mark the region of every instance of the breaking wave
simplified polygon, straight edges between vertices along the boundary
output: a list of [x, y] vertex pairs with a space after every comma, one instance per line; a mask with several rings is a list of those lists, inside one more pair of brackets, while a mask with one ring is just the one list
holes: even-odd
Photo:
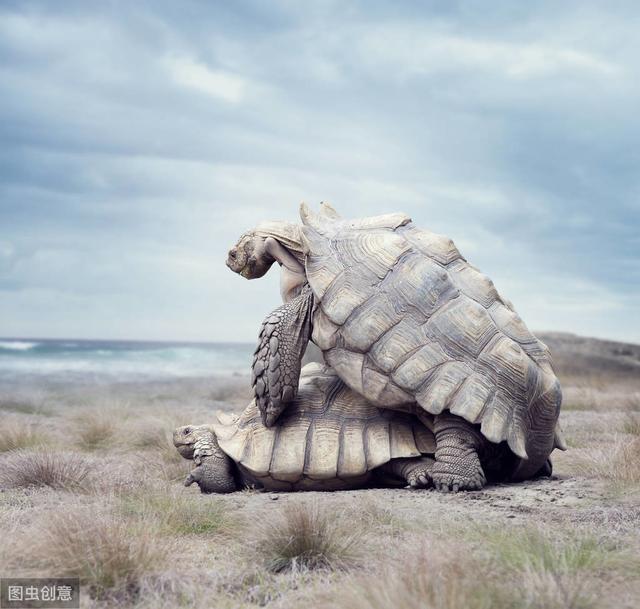
[[28, 351], [37, 347], [40, 343], [36, 342], [20, 341], [0, 341], [0, 350], [19, 351]]

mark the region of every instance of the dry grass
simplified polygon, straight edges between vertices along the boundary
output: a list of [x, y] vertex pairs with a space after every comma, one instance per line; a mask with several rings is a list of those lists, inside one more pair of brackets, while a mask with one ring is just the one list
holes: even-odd
[[116, 434], [119, 424], [122, 419], [115, 413], [100, 411], [92, 412], [88, 411], [82, 413], [76, 417], [75, 422], [76, 423], [74, 432], [76, 440], [76, 444], [81, 450], [92, 451], [102, 449], [110, 445]]
[[60, 577], [80, 577], [82, 585], [86, 586], [91, 597], [99, 599], [112, 598], [123, 600], [136, 597], [144, 580], [158, 572], [166, 564], [172, 546], [158, 535], [154, 522], [141, 522], [134, 525], [107, 514], [96, 515], [93, 510], [77, 509], [54, 512], [27, 533], [21, 540], [29, 570], [46, 574], [54, 573]]
[[364, 531], [376, 531], [378, 535], [382, 534], [394, 537], [399, 537], [410, 528], [410, 523], [398, 515], [394, 510], [371, 499], [367, 498], [356, 505], [349, 511], [349, 515], [358, 522]]
[[636, 392], [628, 395], [626, 401], [626, 406], [628, 409], [636, 412], [640, 412], [640, 392]]
[[640, 437], [640, 414], [633, 412], [628, 412], [623, 423], [623, 432], [629, 434]]
[[618, 435], [612, 443], [592, 446], [581, 454], [575, 457], [575, 470], [581, 475], [594, 478], [598, 478], [616, 484], [635, 484], [640, 483], [640, 438]]
[[496, 609], [505, 607], [500, 590], [494, 583], [497, 575], [485, 564], [472, 560], [463, 550], [452, 545], [426, 540], [420, 549], [408, 549], [402, 559], [388, 562], [373, 573], [354, 577], [329, 594], [322, 606], [327, 608], [344, 609]]
[[7, 488], [49, 487], [54, 489], [67, 490], [76, 490], [90, 486], [88, 478], [93, 468], [91, 463], [84, 456], [73, 453], [60, 452], [45, 449], [38, 451], [21, 450], [10, 454], [3, 460], [0, 469], [0, 486]]
[[0, 453], [38, 446], [42, 446], [47, 444], [48, 438], [42, 433], [38, 429], [35, 425], [14, 420], [8, 420], [2, 422], [0, 429]]
[[163, 426], [156, 424], [147, 424], [138, 428], [134, 433], [132, 440], [132, 446], [136, 448], [145, 449], [149, 449], [174, 453], [179, 456], [172, 442], [172, 430], [167, 426]]
[[582, 380], [572, 385], [565, 393], [565, 398], [561, 407], [566, 410], [597, 410], [600, 406], [600, 398], [603, 392], [603, 382], [590, 378], [586, 380]]
[[487, 542], [505, 568], [521, 571], [552, 571], [558, 573], [570, 573], [593, 568], [603, 563], [606, 552], [595, 538], [586, 536], [575, 536], [565, 539], [556, 533], [534, 528], [529, 528], [522, 531], [514, 531], [510, 529], [490, 530], [482, 533], [482, 539]]
[[182, 489], [175, 490], [170, 487], [165, 487], [158, 490], [150, 490], [143, 494], [130, 495], [122, 498], [121, 510], [125, 515], [157, 521], [163, 533], [171, 535], [195, 535], [230, 534], [237, 530], [239, 522], [217, 498], [187, 493]]
[[0, 410], [7, 412], [11, 412], [21, 414], [32, 415], [51, 416], [52, 412], [47, 406], [43, 397], [41, 396], [32, 396], [30, 397], [8, 397], [0, 398]]
[[255, 549], [262, 558], [266, 568], [272, 572], [313, 570], [318, 569], [344, 569], [357, 563], [360, 555], [357, 536], [350, 532], [332, 515], [320, 509], [316, 502], [296, 502], [286, 505], [270, 524], [266, 523], [266, 530], [257, 541]]
[[529, 529], [522, 532], [501, 529], [476, 532], [470, 536], [464, 532], [455, 533], [455, 542], [450, 537], [441, 539], [426, 538], [417, 550], [409, 547], [400, 559], [388, 561], [373, 573], [353, 577], [327, 598], [326, 607], [361, 609], [508, 609], [512, 608], [569, 609], [591, 609], [599, 606], [598, 588], [593, 579], [600, 569], [617, 560], [593, 538], [562, 539], [535, 529]]
[[524, 606], [554, 609], [581, 609], [599, 606], [598, 596], [600, 587], [596, 583], [595, 577], [599, 573], [613, 570], [624, 565], [625, 558], [616, 548], [593, 537], [575, 532], [567, 536], [564, 531], [530, 528], [523, 531], [515, 531], [502, 529], [486, 534], [486, 540], [503, 571], [521, 582], [521, 586], [517, 591]]

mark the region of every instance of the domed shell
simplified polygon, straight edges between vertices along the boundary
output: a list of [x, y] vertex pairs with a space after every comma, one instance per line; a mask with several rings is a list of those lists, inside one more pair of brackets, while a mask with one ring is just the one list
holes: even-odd
[[[482, 433], [492, 442], [507, 441], [513, 453], [526, 460], [529, 441], [536, 454], [552, 451], [561, 398], [559, 384], [553, 372], [548, 349], [529, 330], [508, 302], [502, 299], [491, 280], [466, 261], [450, 238], [415, 227], [407, 215], [393, 214], [358, 220], [341, 220], [334, 214], [314, 214], [304, 204], [301, 210], [307, 278], [316, 298], [312, 340], [324, 353], [325, 360], [350, 387], [378, 406], [393, 408], [416, 402], [432, 415], [447, 410], [481, 426]], [[541, 423], [544, 431], [532, 434], [532, 426]], [[555, 445], [563, 445], [558, 436]]]
[[397, 457], [414, 457], [435, 452], [435, 440], [431, 431], [410, 414], [379, 409], [351, 390], [331, 370], [318, 364], [309, 364], [303, 368], [297, 397], [288, 407], [275, 426], [268, 428], [262, 424], [259, 411], [254, 400], [239, 417], [221, 414], [213, 425], [220, 447], [243, 469], [255, 478], [269, 479], [269, 488], [280, 482], [283, 490], [295, 483], [297, 488], [304, 488], [305, 479], [316, 488], [319, 481], [327, 481], [327, 488], [340, 488], [340, 482], [363, 478], [372, 470]]

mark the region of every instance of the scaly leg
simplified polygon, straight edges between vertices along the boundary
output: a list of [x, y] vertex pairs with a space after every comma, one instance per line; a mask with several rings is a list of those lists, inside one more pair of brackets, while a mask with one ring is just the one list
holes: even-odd
[[257, 405], [262, 417], [263, 424], [267, 427], [273, 426], [280, 415], [297, 394], [301, 367], [301, 361], [311, 333], [311, 318], [313, 307], [313, 293], [307, 284], [298, 296], [274, 310], [263, 322], [252, 366], [252, 383]]
[[460, 417], [447, 412], [436, 416], [434, 427], [436, 441], [435, 464], [433, 468], [433, 484], [437, 490], [443, 491], [480, 490], [486, 483], [486, 478], [480, 461], [479, 452], [482, 448], [485, 441], [478, 430], [471, 423]]
[[405, 480], [410, 487], [414, 488], [428, 488], [432, 486], [432, 479], [431, 475], [434, 465], [434, 459], [426, 457], [419, 457], [415, 458], [397, 458], [382, 466], [384, 472]]

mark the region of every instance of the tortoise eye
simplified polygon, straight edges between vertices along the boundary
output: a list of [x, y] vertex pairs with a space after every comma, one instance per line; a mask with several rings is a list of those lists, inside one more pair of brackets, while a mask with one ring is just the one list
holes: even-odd
[[184, 435], [188, 435], [191, 431], [192, 430], [188, 427], [186, 427], [185, 429], [184, 427], [183, 433]]

